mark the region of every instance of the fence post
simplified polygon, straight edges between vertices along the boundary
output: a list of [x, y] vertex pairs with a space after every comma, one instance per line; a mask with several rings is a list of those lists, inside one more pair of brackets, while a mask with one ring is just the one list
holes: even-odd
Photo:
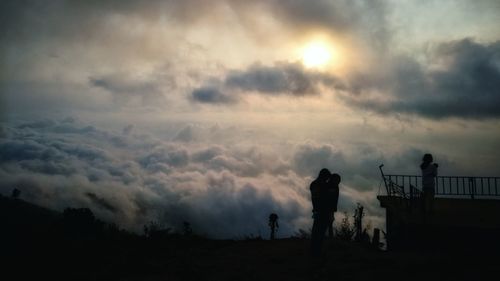
[[471, 195], [471, 199], [474, 199], [475, 189], [475, 181], [473, 177], [469, 177], [469, 190]]
[[[435, 195], [439, 193], [438, 190], [438, 184], [439, 182], [438, 177], [434, 177], [435, 183]], [[423, 185], [422, 188], [423, 190]]]
[[393, 194], [393, 185], [392, 187], [393, 181], [392, 183], [392, 178], [389, 174], [389, 186], [390, 196], [394, 195]]

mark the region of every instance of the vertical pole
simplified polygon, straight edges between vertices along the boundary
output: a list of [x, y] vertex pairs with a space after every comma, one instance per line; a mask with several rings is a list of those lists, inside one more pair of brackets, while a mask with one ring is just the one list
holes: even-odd
[[498, 188], [497, 184], [498, 178], [495, 178], [495, 195], [499, 195], [498, 192]]
[[484, 195], [484, 186], [483, 179], [485, 178], [481, 177], [480, 179], [481, 185], [481, 189], [480, 187], [481, 190], [480, 195]]
[[474, 189], [475, 183], [474, 178], [470, 177], [469, 178], [469, 190], [471, 197], [471, 199], [474, 199]]
[[390, 184], [389, 189], [391, 194], [390, 196], [394, 195], [392, 194], [393, 192], [393, 185], [392, 187], [393, 183], [392, 180], [392, 176], [389, 175], [389, 186]]
[[380, 166], [379, 164], [379, 169], [381, 173], [382, 177], [383, 178], [386, 189], [387, 195], [390, 196], [389, 187], [388, 187], [386, 179], [382, 169], [383, 165], [384, 166], [382, 163]]
[[465, 177], [462, 177], [462, 187], [463, 195], [467, 194], [466, 193], [465, 186]]
[[380, 229], [378, 228], [374, 228], [374, 231], [372, 241], [372, 245], [375, 249], [379, 249], [380, 241]]
[[490, 178], [487, 178], [488, 182], [488, 195], [492, 195], [491, 191]]

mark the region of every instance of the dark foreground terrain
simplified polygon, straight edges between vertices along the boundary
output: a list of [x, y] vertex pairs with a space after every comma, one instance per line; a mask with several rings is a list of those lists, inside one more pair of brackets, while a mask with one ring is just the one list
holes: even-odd
[[494, 249], [463, 247], [441, 251], [434, 249], [388, 252], [375, 250], [359, 243], [334, 240], [328, 240], [325, 246], [326, 258], [320, 261], [312, 261], [308, 255], [309, 239], [282, 239], [271, 241], [254, 239], [236, 241], [228, 240], [212, 240], [190, 235], [172, 234], [160, 232], [142, 236], [120, 231], [117, 227], [94, 220], [88, 220], [88, 214], [80, 212], [57, 213], [19, 200], [0, 197], [1, 253], [1, 280], [35, 279], [40, 280], [229, 280], [497, 280], [500, 275], [500, 254]]

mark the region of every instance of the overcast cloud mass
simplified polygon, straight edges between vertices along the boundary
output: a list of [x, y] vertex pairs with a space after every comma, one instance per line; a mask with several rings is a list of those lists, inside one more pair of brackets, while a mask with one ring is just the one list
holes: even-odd
[[[285, 237], [311, 226], [311, 207], [308, 185], [323, 166], [342, 175], [340, 210], [352, 212], [358, 202], [366, 207], [368, 221], [375, 227], [384, 227], [384, 210], [379, 207], [376, 195], [381, 192], [378, 164], [385, 163], [386, 172], [416, 174], [423, 153], [433, 153], [443, 175], [500, 176], [500, 2], [493, 0], [467, 1], [349, 1], [345, 0], [297, 1], [66, 1], [27, 1], [1, 1], [0, 10], [0, 193], [8, 196], [14, 187], [20, 189], [25, 200], [59, 210], [69, 207], [89, 207], [100, 218], [118, 223], [128, 229], [140, 232], [144, 224], [154, 220], [174, 228], [189, 220], [196, 232], [219, 238], [240, 238], [251, 234], [267, 236], [267, 216], [274, 211], [280, 216], [279, 236]], [[330, 47], [331, 57], [326, 65], [311, 67], [304, 62], [304, 47], [318, 40]]]

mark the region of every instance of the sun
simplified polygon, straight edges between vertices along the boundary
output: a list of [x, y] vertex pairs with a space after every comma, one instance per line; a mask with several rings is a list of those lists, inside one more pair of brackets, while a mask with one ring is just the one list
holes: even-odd
[[316, 42], [311, 42], [304, 47], [302, 51], [302, 61], [304, 65], [308, 68], [320, 68], [326, 66], [330, 61], [332, 57], [332, 48], [325, 43], [318, 41], [314, 41]]

